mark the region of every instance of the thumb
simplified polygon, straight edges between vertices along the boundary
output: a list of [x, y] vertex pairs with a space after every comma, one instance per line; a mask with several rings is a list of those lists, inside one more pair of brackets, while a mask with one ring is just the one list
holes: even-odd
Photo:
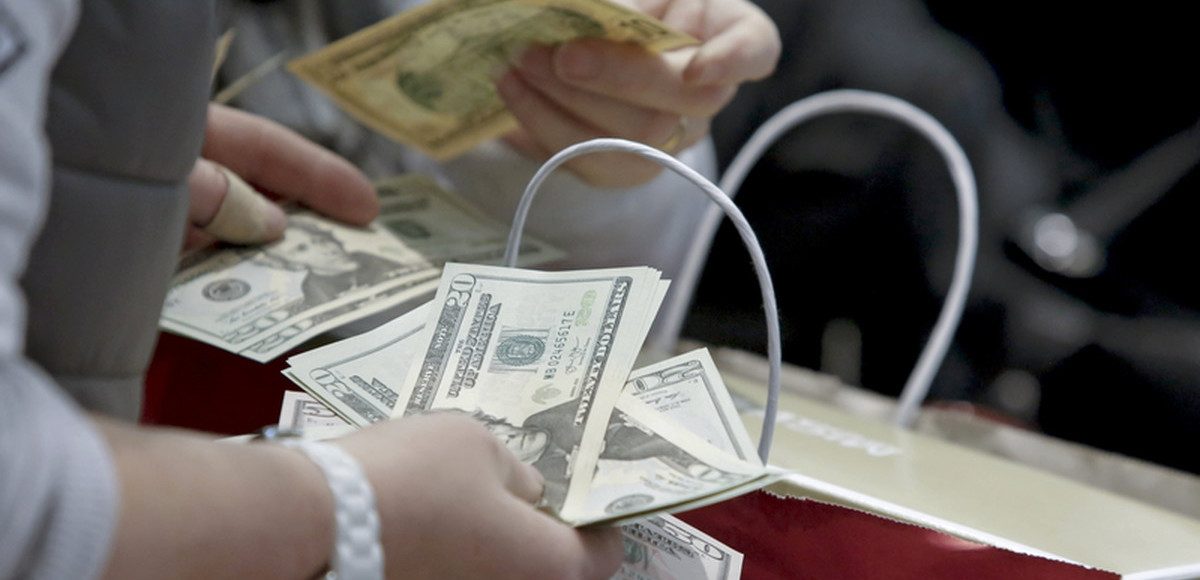
[[189, 218], [192, 225], [219, 240], [239, 244], [251, 244], [272, 241], [281, 237], [286, 226], [287, 218], [281, 208], [266, 198], [229, 169], [208, 159], [199, 159], [193, 169], [188, 181], [190, 192]]

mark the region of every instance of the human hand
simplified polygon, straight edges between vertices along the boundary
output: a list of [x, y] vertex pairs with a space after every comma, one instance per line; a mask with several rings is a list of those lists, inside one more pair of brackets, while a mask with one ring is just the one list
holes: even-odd
[[[505, 138], [509, 143], [526, 155], [541, 160], [572, 144], [600, 136], [619, 137], [650, 144], [675, 154], [707, 137], [712, 118], [733, 98], [740, 84], [772, 74], [780, 53], [780, 36], [771, 19], [748, 0], [615, 0], [651, 15], [700, 40], [702, 44], [655, 55], [638, 46], [593, 39], [579, 40], [553, 48], [537, 47], [528, 50], [498, 83], [498, 92], [522, 127]], [[578, 157], [565, 165], [592, 185], [607, 187], [630, 187], [650, 180], [662, 170], [658, 163], [620, 153], [603, 153]]]
[[365, 225], [378, 215], [379, 207], [375, 191], [369, 180], [349, 162], [286, 128], [267, 119], [213, 103], [209, 108], [203, 150], [189, 177], [189, 225], [185, 242], [185, 249], [196, 248], [219, 240], [237, 243], [260, 243], [280, 238], [286, 224], [286, 216], [277, 205], [254, 189], [259, 188], [283, 199], [296, 201], [330, 217], [356, 225]]
[[621, 564], [622, 540], [616, 528], [576, 530], [533, 508], [542, 495], [543, 479], [535, 468], [521, 463], [485, 427], [463, 416], [435, 414], [385, 422], [336, 441], [359, 460], [375, 491], [388, 578], [561, 578], [566, 579], [609, 578]]

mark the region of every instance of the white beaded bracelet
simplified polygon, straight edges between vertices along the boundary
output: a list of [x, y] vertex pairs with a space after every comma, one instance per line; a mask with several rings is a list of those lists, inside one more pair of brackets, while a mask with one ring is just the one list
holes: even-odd
[[383, 550], [380, 541], [380, 524], [373, 491], [357, 460], [335, 445], [295, 438], [283, 438], [275, 440], [283, 445], [300, 450], [323, 471], [334, 499], [336, 523], [336, 534], [330, 573], [326, 575], [326, 579], [349, 580], [381, 580], [384, 576]]

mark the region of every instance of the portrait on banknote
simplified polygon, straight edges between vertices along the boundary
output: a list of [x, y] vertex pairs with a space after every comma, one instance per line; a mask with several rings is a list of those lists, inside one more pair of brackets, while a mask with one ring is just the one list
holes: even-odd
[[311, 222], [298, 221], [287, 230], [284, 239], [264, 249], [255, 261], [265, 266], [304, 274], [300, 286], [303, 297], [291, 307], [297, 311], [307, 310], [336, 299], [357, 288], [377, 285], [409, 272], [410, 268], [388, 258], [366, 251], [349, 251], [333, 231]]
[[427, 291], [419, 285], [435, 279], [437, 271], [425, 258], [379, 227], [358, 228], [337, 224], [307, 211], [291, 214], [283, 239], [266, 246], [254, 247], [229, 246], [213, 248], [189, 260], [175, 276], [159, 323], [165, 328], [261, 361], [269, 360], [323, 330], [379, 310], [417, 291]]
[[[579, 445], [582, 433], [574, 423], [577, 406], [573, 400], [533, 414], [517, 424], [510, 420], [476, 410], [471, 416], [482, 423], [523, 462], [533, 465], [546, 479], [544, 497], [553, 505], [560, 503], [565, 496], [570, 477], [573, 454]], [[610, 461], [633, 461], [654, 458], [679, 471], [693, 476], [704, 475], [696, 472], [699, 467], [707, 474], [708, 467], [662, 437], [617, 410], [612, 414], [604, 439], [605, 443], [599, 459]]]

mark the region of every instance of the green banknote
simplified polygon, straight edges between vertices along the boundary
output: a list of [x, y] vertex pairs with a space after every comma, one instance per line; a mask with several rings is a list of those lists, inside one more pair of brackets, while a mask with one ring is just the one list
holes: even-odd
[[[354, 323], [433, 292], [437, 287], [442, 265], [449, 260], [490, 263], [499, 262], [506, 244], [507, 230], [452, 193], [442, 189], [428, 176], [408, 173], [378, 183], [381, 216], [367, 227], [351, 227], [307, 210], [292, 211], [282, 240], [259, 246], [219, 246], [187, 256], [174, 278], [159, 322], [162, 328], [262, 362], [269, 361], [322, 333]], [[524, 245], [519, 263], [535, 265], [560, 258], [565, 254], [535, 239]]]
[[652, 51], [663, 51], [697, 43], [694, 38], [673, 30], [649, 16], [605, 0], [437, 0], [388, 19], [289, 63], [289, 69], [333, 98], [345, 110], [371, 128], [440, 160], [451, 158], [516, 126], [496, 91], [494, 81], [513, 58], [530, 45], [553, 45], [581, 38], [598, 38], [639, 44]]

